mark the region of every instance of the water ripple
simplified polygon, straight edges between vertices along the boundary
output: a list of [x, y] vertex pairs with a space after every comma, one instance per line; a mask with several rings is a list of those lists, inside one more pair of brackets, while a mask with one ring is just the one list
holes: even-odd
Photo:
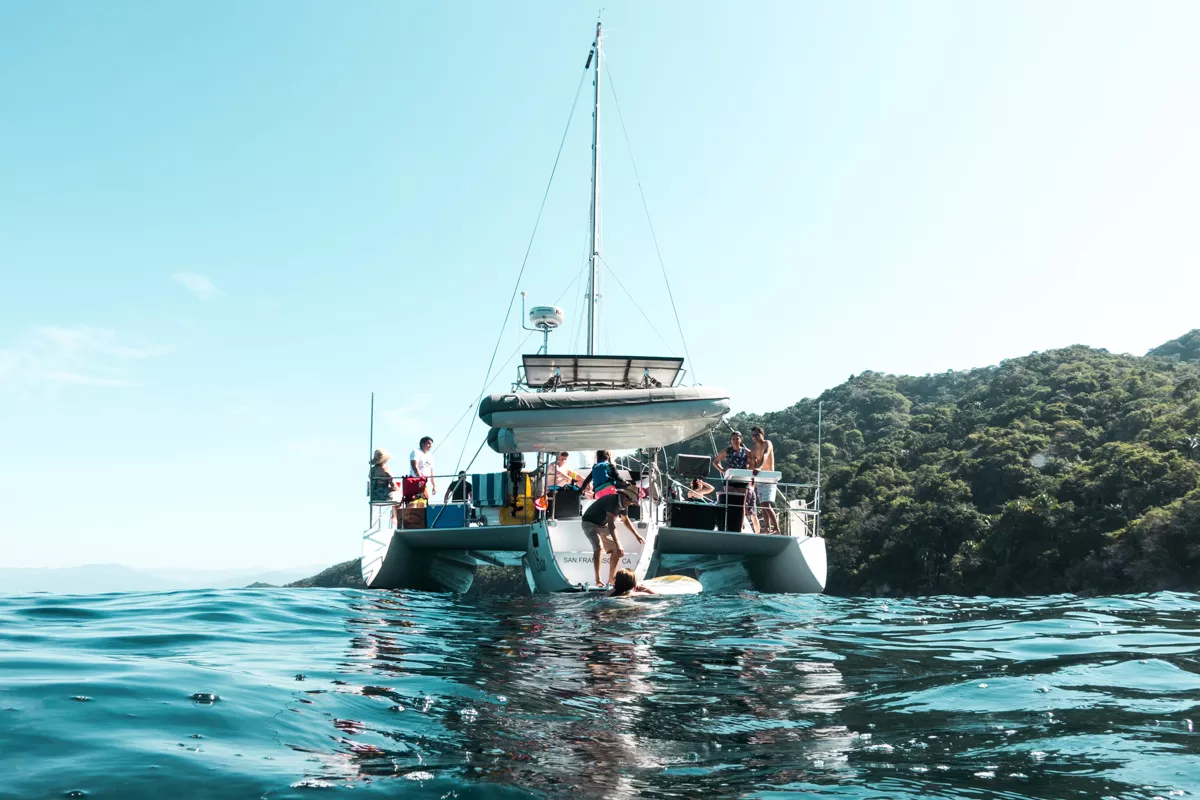
[[319, 590], [240, 590], [108, 595], [0, 597], [0, 751], [6, 755], [0, 797], [150, 798], [166, 795], [289, 798], [353, 786], [357, 796], [655, 797], [811, 795], [838, 798], [1171, 798], [1200, 794], [1200, 627], [1200, 596], [1175, 593], [1089, 599], [1066, 596], [1005, 600], [939, 597], [899, 601], [819, 597], [703, 596], [650, 603], [599, 602], [578, 596], [465, 600], [450, 595]]

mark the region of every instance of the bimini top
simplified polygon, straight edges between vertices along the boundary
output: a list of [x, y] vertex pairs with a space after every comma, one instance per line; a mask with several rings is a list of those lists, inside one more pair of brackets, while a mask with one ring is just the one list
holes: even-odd
[[559, 355], [524, 355], [523, 360], [524, 383], [532, 389], [541, 390], [560, 388], [661, 388], [674, 386], [682, 371], [683, 359], [672, 357]]
[[630, 449], [665, 446], [694, 437], [716, 426], [729, 409], [728, 392], [714, 387], [676, 387], [664, 388], [561, 392], [516, 392], [489, 395], [479, 406], [479, 418], [491, 427], [488, 443], [496, 452], [551, 452], [596, 449]]

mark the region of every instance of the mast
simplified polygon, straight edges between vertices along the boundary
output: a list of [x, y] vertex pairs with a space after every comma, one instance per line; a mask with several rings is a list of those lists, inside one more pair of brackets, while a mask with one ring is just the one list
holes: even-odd
[[601, 60], [602, 50], [602, 32], [601, 23], [597, 21], [596, 34], [592, 52], [588, 58], [594, 69], [594, 99], [592, 161], [592, 187], [593, 191], [590, 222], [591, 236], [591, 245], [588, 314], [588, 338], [587, 355], [595, 355], [597, 333], [598, 281], [597, 283], [600, 254], [600, 198], [599, 175], [600, 140], [599, 141]]

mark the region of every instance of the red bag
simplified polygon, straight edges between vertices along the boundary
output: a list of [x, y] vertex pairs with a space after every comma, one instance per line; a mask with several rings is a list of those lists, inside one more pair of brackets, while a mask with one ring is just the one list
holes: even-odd
[[415, 477], [409, 476], [402, 479], [402, 486], [403, 500], [406, 502], [412, 499], [425, 497], [425, 489], [428, 479], [424, 477]]

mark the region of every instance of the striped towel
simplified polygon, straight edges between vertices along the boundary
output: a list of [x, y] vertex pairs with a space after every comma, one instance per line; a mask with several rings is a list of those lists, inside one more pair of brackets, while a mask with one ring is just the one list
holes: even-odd
[[505, 505], [505, 485], [508, 479], [507, 473], [498, 473], [476, 474], [471, 476], [472, 484], [472, 500], [474, 505], [478, 507], [497, 507]]

